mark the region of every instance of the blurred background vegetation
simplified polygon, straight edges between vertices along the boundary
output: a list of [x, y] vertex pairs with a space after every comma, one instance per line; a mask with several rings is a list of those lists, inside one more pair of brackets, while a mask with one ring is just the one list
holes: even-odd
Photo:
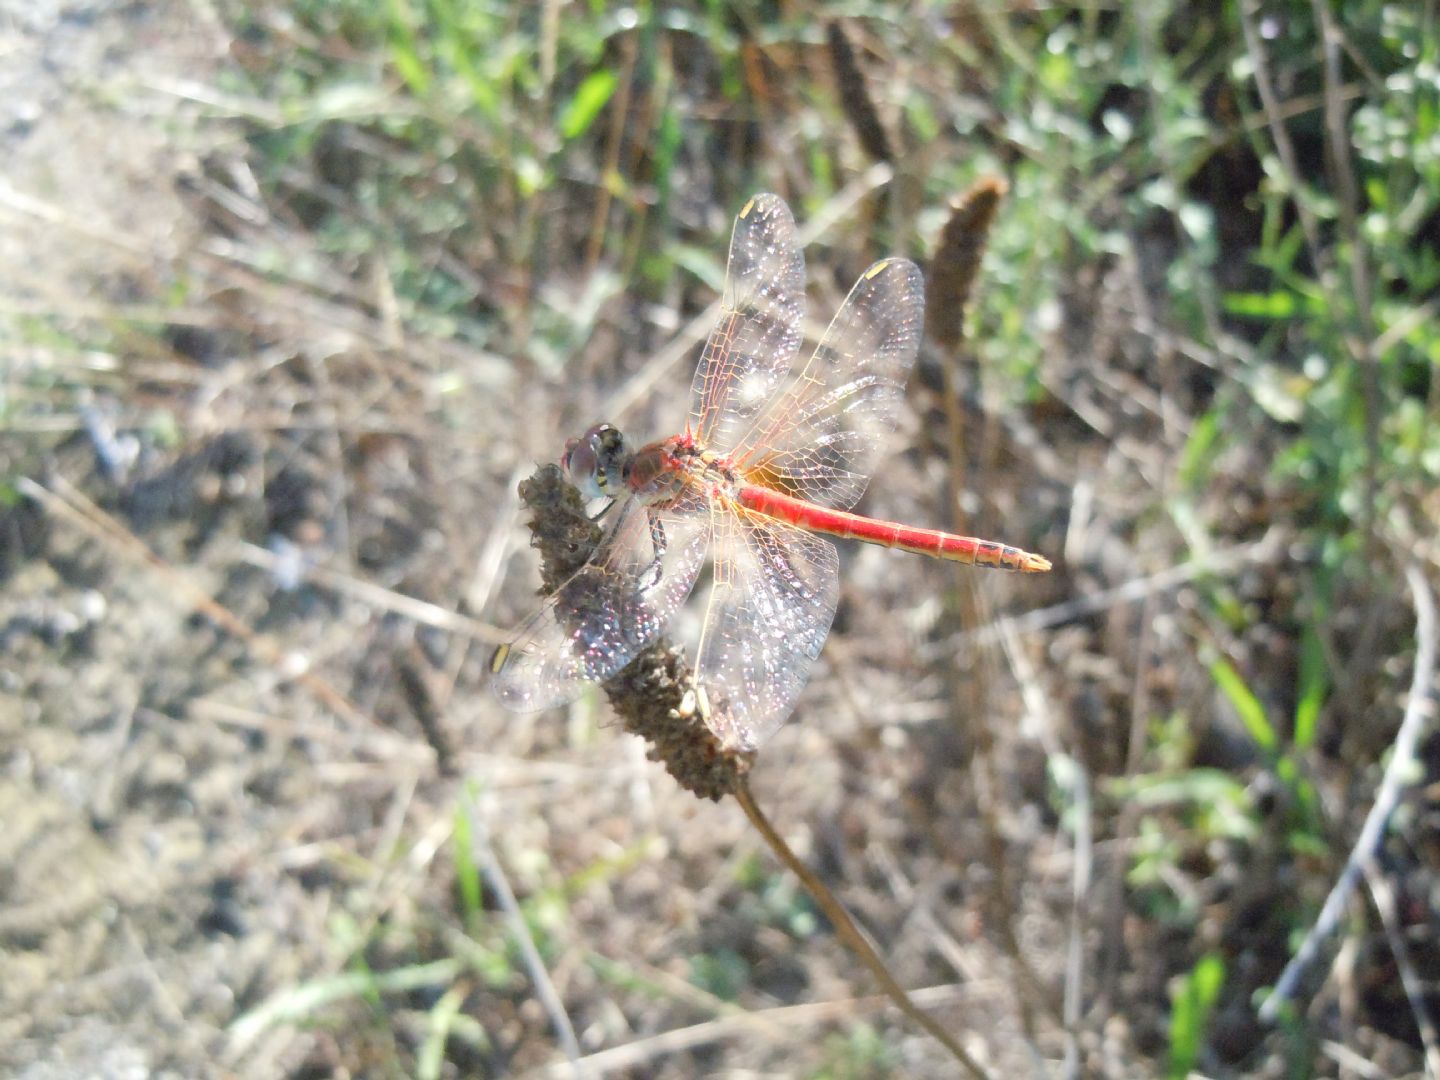
[[131, 1066], [174, 1075], [575, 1075], [683, 1076], [761, 1074], [843, 1078], [946, 1075], [948, 1058], [894, 1015], [730, 805], [696, 804], [588, 699], [561, 715], [504, 715], [484, 693], [485, 659], [537, 587], [514, 495], [516, 481], [597, 418], [656, 435], [678, 428], [704, 314], [721, 284], [730, 218], [754, 191], [779, 192], [806, 229], [812, 313], [831, 313], [860, 269], [885, 253], [930, 260], [957, 198], [992, 177], [1006, 184], [958, 344], [926, 346], [894, 452], [862, 505], [870, 513], [998, 537], [1055, 559], [1054, 574], [1023, 582], [847, 549], [841, 611], [820, 671], [755, 770], [758, 796], [921, 997], [996, 1075], [1404, 1076], [1439, 1069], [1440, 741], [1432, 727], [1402, 759], [1405, 788], [1359, 891], [1273, 1024], [1256, 1015], [1343, 868], [1393, 754], [1411, 683], [1432, 689], [1415, 622], [1440, 561], [1440, 27], [1435, 0], [1053, 4], [381, 0], [26, 2], [0, 17], [8, 101], [0, 128], [0, 364], [0, 958], [0, 1062], [20, 1076], [90, 1075]]

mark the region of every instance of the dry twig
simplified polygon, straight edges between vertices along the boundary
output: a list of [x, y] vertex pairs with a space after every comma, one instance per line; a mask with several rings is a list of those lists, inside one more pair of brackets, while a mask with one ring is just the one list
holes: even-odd
[[1262, 1020], [1272, 1023], [1294, 994], [1301, 979], [1318, 955], [1323, 942], [1333, 932], [1361, 874], [1373, 863], [1386, 826], [1416, 764], [1416, 747], [1434, 710], [1432, 696], [1436, 664], [1437, 636], [1435, 602], [1421, 571], [1413, 565], [1405, 570], [1416, 610], [1417, 648], [1408, 702], [1375, 800], [1346, 863], [1318, 917], [1295, 956], [1288, 963], [1259, 1013]]

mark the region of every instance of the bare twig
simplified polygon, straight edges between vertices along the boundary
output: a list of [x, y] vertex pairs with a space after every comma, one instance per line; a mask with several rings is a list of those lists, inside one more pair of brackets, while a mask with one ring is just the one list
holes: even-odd
[[1321, 34], [1324, 63], [1324, 115], [1329, 163], [1334, 176], [1340, 220], [1345, 239], [1351, 249], [1350, 273], [1357, 318], [1366, 342], [1373, 340], [1371, 275], [1368, 256], [1368, 245], [1359, 223], [1360, 192], [1350, 155], [1350, 139], [1347, 131], [1348, 117], [1341, 94], [1343, 85], [1340, 63], [1340, 47], [1344, 39], [1326, 0], [1312, 0], [1312, 6]]
[[1317, 919], [1295, 956], [1290, 960], [1258, 1014], [1262, 1020], [1273, 1023], [1282, 1007], [1293, 997], [1303, 975], [1316, 958], [1323, 942], [1333, 931], [1366, 864], [1372, 861], [1383, 837], [1384, 830], [1415, 765], [1417, 744], [1433, 712], [1432, 694], [1436, 663], [1437, 638], [1435, 603], [1421, 570], [1412, 565], [1405, 571], [1415, 604], [1417, 648], [1408, 702], [1377, 795], [1344, 868], [1331, 891]]
[[1271, 78], [1268, 58], [1258, 25], [1261, 16], [1260, 0], [1242, 0], [1239, 6], [1241, 28], [1254, 75], [1255, 84], [1267, 119], [1271, 137], [1281, 164], [1292, 189], [1293, 201], [1310, 254], [1316, 267], [1324, 271], [1329, 265], [1318, 222], [1310, 205], [1302, 196], [1300, 165], [1293, 143], [1282, 119], [1282, 105]]
[[1358, 1053], [1342, 1043], [1332, 1040], [1325, 1040], [1320, 1045], [1320, 1050], [1335, 1062], [1363, 1080], [1393, 1080], [1392, 1073], [1373, 1064]]

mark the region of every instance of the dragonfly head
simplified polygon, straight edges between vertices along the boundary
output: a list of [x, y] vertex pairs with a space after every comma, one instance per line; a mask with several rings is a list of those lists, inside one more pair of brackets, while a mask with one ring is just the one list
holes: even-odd
[[624, 470], [630, 455], [620, 431], [611, 424], [597, 424], [588, 429], [584, 435], [567, 441], [560, 463], [572, 482], [588, 498], [614, 498], [622, 492]]

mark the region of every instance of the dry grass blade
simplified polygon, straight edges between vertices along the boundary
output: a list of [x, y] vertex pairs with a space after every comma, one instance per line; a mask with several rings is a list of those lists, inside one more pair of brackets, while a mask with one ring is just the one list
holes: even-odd
[[954, 350], [961, 344], [964, 334], [964, 317], [992, 224], [1001, 200], [1009, 189], [1005, 181], [997, 177], [987, 177], [980, 180], [954, 204], [928, 268], [926, 298], [926, 331], [928, 336], [945, 349]]
[[843, 26], [837, 20], [827, 23], [827, 44], [836, 79], [841, 106], [866, 153], [875, 161], [892, 162], [893, 158], [890, 142]]
[[[867, 997], [836, 1000], [780, 1007], [761, 1012], [746, 1012], [667, 1031], [588, 1055], [578, 1062], [587, 1077], [599, 1077], [649, 1066], [664, 1056], [742, 1036], [753, 1036], [758, 1028], [782, 1028], [793, 1032], [796, 1027], [847, 1019], [886, 1006], [891, 1000], [882, 994]], [[913, 991], [910, 996], [919, 1004], [935, 1006], [953, 1003], [971, 988], [942, 985]], [[525, 1080], [557, 1080], [572, 1073], [567, 1062], [553, 1064], [522, 1074]]]
[[635, 72], [639, 51], [638, 34], [626, 33], [619, 38], [623, 57], [619, 65], [620, 76], [618, 90], [614, 99], [608, 106], [610, 123], [606, 134], [606, 147], [585, 256], [585, 278], [592, 276], [603, 252], [609, 214], [613, 191], [623, 184], [619, 168], [625, 129], [631, 115], [631, 99], [635, 83]]
[[[304, 579], [311, 584], [351, 598], [376, 609], [400, 616], [415, 623], [493, 644], [503, 640], [503, 634], [497, 628], [446, 608], [320, 565], [310, 565], [303, 568]], [[284, 570], [287, 559], [271, 550], [242, 542], [235, 546], [240, 561], [271, 573]]]

